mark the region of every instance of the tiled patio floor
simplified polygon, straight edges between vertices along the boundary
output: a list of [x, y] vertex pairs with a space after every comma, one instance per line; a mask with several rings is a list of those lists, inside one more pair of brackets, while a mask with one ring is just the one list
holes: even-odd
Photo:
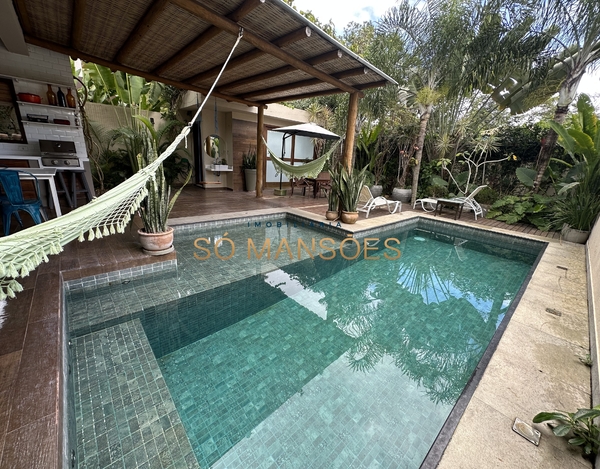
[[[509, 225], [483, 219], [474, 221], [472, 214], [464, 213], [459, 222], [501, 232], [512, 231], [527, 236], [547, 238], [550, 244], [523, 298], [455, 432], [439, 467], [456, 468], [507, 467], [578, 468], [592, 467], [561, 440], [552, 437], [546, 427], [537, 427], [543, 430], [542, 445], [535, 447], [514, 433], [510, 428], [515, 417], [528, 421], [539, 411], [559, 408], [567, 410], [590, 405], [589, 370], [578, 361], [577, 356], [588, 352], [586, 278], [583, 247], [561, 242], [555, 233], [542, 233], [527, 226]], [[54, 257], [23, 280], [24, 290], [0, 312], [0, 468], [27, 467], [57, 468], [62, 466], [59, 450], [63, 440], [58, 398], [61, 388], [62, 333], [61, 328], [61, 279], [68, 280], [151, 263], [157, 259], [143, 255], [137, 241], [138, 219], [126, 233], [90, 242], [68, 244], [61, 255]], [[269, 189], [263, 199], [256, 199], [253, 193], [205, 190], [191, 186], [185, 189], [172, 214], [177, 223], [198, 219], [242, 216], [251, 211], [273, 211], [288, 209], [322, 221], [327, 201], [308, 196], [274, 197]], [[390, 215], [384, 210], [376, 210], [366, 221], [363, 214], [354, 230], [420, 215], [430, 216], [419, 210], [413, 212], [405, 203], [401, 214]], [[563, 311], [562, 317], [549, 315], [545, 308], [554, 308]], [[441, 217], [452, 220], [455, 214], [448, 212]], [[165, 259], [176, 258], [175, 253]]]

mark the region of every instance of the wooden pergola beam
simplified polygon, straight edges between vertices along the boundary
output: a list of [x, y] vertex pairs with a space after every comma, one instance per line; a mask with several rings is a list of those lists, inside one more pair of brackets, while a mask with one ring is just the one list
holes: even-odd
[[[246, 30], [244, 36], [244, 40], [261, 50], [310, 75], [345, 91], [351, 93], [357, 92], [356, 89], [333, 77], [324, 72], [319, 70], [286, 52], [272, 43]], [[207, 21], [235, 36], [239, 33], [239, 25], [225, 17], [191, 0], [171, 0], [172, 3], [194, 15]]]
[[17, 13], [20, 19], [20, 21], [23, 31], [24, 35], [32, 33], [32, 28], [30, 19], [27, 10], [25, 0], [15, 0], [15, 4]]
[[[222, 30], [212, 25], [198, 36], [194, 40], [153, 70], [154, 74], [161, 75], [194, 53], [205, 44], [222, 32]], [[267, 0], [247, 0], [226, 17], [233, 21], [238, 22], [257, 7], [264, 3]]]
[[[219, 91], [223, 91], [239, 87], [259, 81], [265, 80], [288, 73], [295, 71], [296, 68], [288, 65], [274, 70], [231, 82], [219, 87]], [[307, 63], [311, 65], [315, 65], [331, 61], [343, 57], [343, 52], [340, 50], [334, 50], [311, 58], [306, 60]]]
[[[131, 67], [116, 63], [76, 50], [72, 48], [37, 38], [29, 35], [25, 35], [25, 40], [27, 43], [68, 55], [75, 59], [79, 58], [85, 61], [94, 63], [108, 67], [112, 70], [119, 70], [134, 75], [139, 76], [151, 81], [157, 81], [166, 84], [172, 85], [178, 88], [195, 91], [204, 95], [208, 94], [208, 89], [203, 88], [158, 76], [151, 73], [139, 70]], [[236, 102], [254, 107], [260, 105], [258, 103], [241, 99], [234, 96], [226, 95], [213, 91], [212, 95], [230, 102]]]
[[71, 40], [71, 44], [73, 48], [77, 49], [81, 49], [81, 44], [83, 36], [83, 29], [85, 13], [86, 2], [82, 0], [75, 0], [73, 3], [73, 14], [72, 21]]
[[[285, 46], [311, 36], [312, 30], [308, 27], [303, 27], [299, 29], [283, 36], [273, 41], [273, 44], [278, 47], [285, 47]], [[228, 65], [228, 71], [252, 61], [265, 55], [265, 52], [259, 49], [253, 49], [236, 57], [231, 59]], [[195, 75], [189, 78], [185, 81], [191, 84], [216, 76], [220, 71], [223, 65], [219, 65]]]
[[276, 103], [292, 101], [310, 98], [314, 97], [327, 96], [335, 94], [340, 94], [345, 92], [336, 88], [331, 88], [326, 90], [312, 92], [280, 97], [258, 101], [257, 100], [256, 105], [266, 105]]
[[[166, 0], [159, 0], [154, 2], [138, 22], [115, 56], [113, 60], [119, 63], [123, 63], [142, 40], [148, 31], [164, 11], [170, 1]], [[80, 0], [75, 0], [75, 3], [84, 3]]]
[[[246, 99], [258, 96], [262, 96], [292, 90], [294, 89], [317, 85], [322, 83], [322, 81], [318, 79], [314, 78], [312, 79], [304, 80], [292, 83], [285, 84], [241, 94], [240, 97]], [[360, 67], [358, 68], [352, 69], [332, 74], [333, 77], [340, 79], [361, 75], [368, 73], [368, 69], [364, 67]]]
[[256, 166], [257, 170], [256, 175], [256, 198], [262, 198], [263, 194], [263, 181], [265, 172], [266, 150], [263, 140], [264, 116], [264, 106], [258, 106], [257, 123], [257, 162]]

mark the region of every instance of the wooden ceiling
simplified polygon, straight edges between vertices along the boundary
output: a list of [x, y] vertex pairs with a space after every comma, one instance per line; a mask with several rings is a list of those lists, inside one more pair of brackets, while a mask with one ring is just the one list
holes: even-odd
[[392, 79], [324, 33], [280, 0], [13, 0], [27, 42], [39, 46], [130, 73], [205, 94], [211, 86], [242, 28], [243, 37], [213, 94], [220, 98], [253, 106], [344, 92], [359, 93], [365, 89], [396, 83]]

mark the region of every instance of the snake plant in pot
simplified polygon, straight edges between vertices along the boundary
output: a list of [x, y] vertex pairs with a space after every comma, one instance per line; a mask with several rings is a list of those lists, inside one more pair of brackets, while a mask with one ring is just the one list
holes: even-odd
[[[185, 181], [181, 188], [171, 197], [171, 186], [166, 181], [163, 165], [160, 165], [155, 174], [147, 183], [148, 195], [141, 204], [139, 213], [144, 227], [138, 231], [143, 250], [148, 254], [155, 255], [162, 255], [173, 251], [173, 228], [168, 226], [168, 218], [175, 203], [185, 186], [189, 182], [192, 172], [190, 168]], [[122, 130], [122, 138], [126, 139], [128, 151], [134, 151], [138, 171], [155, 161], [158, 156], [157, 148], [160, 143], [160, 135], [155, 131], [152, 123], [146, 117], [136, 115], [136, 119], [143, 124], [134, 129]]]
[[337, 219], [339, 215], [339, 196], [337, 184], [339, 177], [339, 171], [337, 167], [333, 167], [329, 169], [331, 182], [330, 183], [331, 186], [327, 194], [328, 202], [328, 209], [326, 212], [326, 219], [331, 221]]
[[342, 211], [341, 218], [342, 222], [350, 224], [356, 223], [358, 219], [358, 214], [357, 210], [360, 193], [366, 179], [368, 167], [367, 165], [361, 170], [355, 169], [348, 171], [343, 165], [338, 174], [332, 174], [332, 186], [336, 185]]

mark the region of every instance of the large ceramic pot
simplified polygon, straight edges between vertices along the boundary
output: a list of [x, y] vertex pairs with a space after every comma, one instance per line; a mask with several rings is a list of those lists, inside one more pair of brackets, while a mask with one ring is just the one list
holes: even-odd
[[341, 221], [344, 223], [349, 224], [353, 224], [357, 222], [359, 216], [358, 212], [350, 212], [342, 211], [341, 217]]
[[173, 243], [173, 239], [174, 229], [169, 226], [167, 232], [155, 233], [147, 233], [142, 229], [138, 230], [139, 238], [141, 244], [144, 252], [151, 255], [163, 255], [171, 252], [174, 250]]
[[394, 188], [392, 194], [391, 198], [394, 200], [403, 202], [404, 203], [410, 203], [411, 199], [412, 193], [411, 189]]
[[256, 169], [245, 169], [244, 171], [246, 192], [247, 191], [255, 191], [256, 189]]
[[561, 233], [562, 238], [564, 241], [576, 243], [581, 244], [585, 244], [589, 236], [590, 232], [588, 231], [584, 231], [571, 228], [568, 224], [564, 224]]
[[370, 187], [370, 190], [373, 197], [376, 197], [381, 196], [381, 195], [383, 191], [383, 186], [381, 185], [374, 185]]
[[326, 219], [331, 221], [337, 219], [338, 217], [338, 212], [337, 210], [331, 211], [333, 210], [330, 210], [326, 211]]

